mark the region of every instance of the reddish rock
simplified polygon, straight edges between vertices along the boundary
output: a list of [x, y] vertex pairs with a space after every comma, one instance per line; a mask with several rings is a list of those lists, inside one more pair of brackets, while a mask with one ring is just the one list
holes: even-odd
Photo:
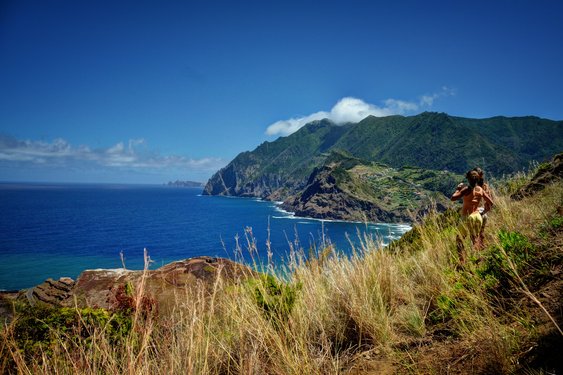
[[[85, 270], [76, 281], [69, 278], [62, 278], [58, 280], [48, 279], [40, 285], [19, 293], [20, 298], [26, 298], [32, 305], [40, 303], [56, 307], [65, 306], [96, 307], [108, 309], [118, 308], [122, 302], [127, 289], [138, 291], [143, 280], [143, 294], [146, 299], [157, 304], [159, 311], [166, 312], [173, 308], [178, 300], [186, 300], [196, 287], [207, 292], [211, 291], [219, 276], [223, 281], [234, 282], [254, 274], [250, 268], [227, 259], [208, 257], [204, 256], [173, 262], [155, 270], [139, 271], [123, 269], [107, 269]], [[8, 299], [6, 294], [2, 304], [1, 315], [8, 317], [12, 298]], [[127, 295], [125, 298], [134, 298]]]
[[13, 302], [17, 299], [27, 300], [30, 304], [34, 305], [39, 303], [56, 307], [66, 306], [93, 307], [112, 309], [123, 307], [124, 300], [134, 301], [133, 296], [128, 294], [128, 289], [137, 293], [142, 281], [144, 282], [143, 297], [147, 303], [155, 304], [159, 312], [164, 313], [171, 311], [176, 306], [178, 301], [189, 301], [195, 290], [210, 293], [219, 277], [226, 282], [235, 283], [242, 279], [255, 274], [251, 269], [243, 265], [227, 259], [203, 256], [170, 263], [155, 270], [138, 271], [123, 269], [103, 269], [87, 270], [81, 273], [76, 282], [70, 278], [62, 278], [58, 280], [48, 279], [36, 287], [18, 292], [0, 292], [0, 318], [10, 319], [13, 308]]

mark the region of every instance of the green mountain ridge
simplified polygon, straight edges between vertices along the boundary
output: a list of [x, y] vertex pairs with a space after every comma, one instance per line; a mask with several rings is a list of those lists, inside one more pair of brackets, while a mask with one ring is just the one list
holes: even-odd
[[523, 117], [504, 117], [500, 116], [484, 119], [475, 119], [451, 116], [444, 113], [425, 112], [414, 116], [367, 117], [358, 123], [338, 125], [326, 119], [309, 123], [294, 133], [271, 142], [265, 142], [254, 150], [241, 153], [225, 167], [212, 176], [205, 186], [203, 194], [254, 197], [270, 200], [286, 200], [302, 192], [315, 169], [325, 165], [332, 152], [342, 152], [367, 164], [377, 162], [398, 169], [408, 166], [437, 171], [447, 171], [461, 175], [477, 165], [483, 168], [489, 177], [513, 173], [527, 168], [532, 161], [542, 161], [563, 150], [563, 121], [555, 121], [531, 116]]
[[264, 142], [252, 152], [242, 152], [224, 168], [211, 177], [204, 189], [204, 195], [223, 195], [249, 197], [259, 197], [269, 199], [278, 199], [286, 197], [292, 192], [303, 186], [313, 169], [324, 161], [324, 153], [331, 149], [337, 141], [347, 129], [347, 127], [338, 126], [327, 119], [310, 123], [298, 131], [287, 137], [282, 137], [273, 142]]
[[495, 117], [487, 119], [472, 119], [450, 116], [444, 113], [435, 113], [425, 112], [419, 115], [408, 117], [399, 116], [377, 117], [370, 116], [355, 125], [334, 146], [348, 151], [353, 155], [363, 159], [383, 162], [395, 167], [410, 165], [431, 169], [445, 169], [460, 173], [478, 165], [495, 175], [510, 173], [526, 168], [531, 160], [544, 160], [560, 150], [563, 145], [563, 122], [542, 119], [535, 117]]

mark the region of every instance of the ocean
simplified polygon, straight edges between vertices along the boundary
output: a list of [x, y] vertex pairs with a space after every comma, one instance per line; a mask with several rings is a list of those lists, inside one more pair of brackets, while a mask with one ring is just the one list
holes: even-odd
[[38, 284], [48, 278], [67, 276], [75, 278], [85, 269], [122, 267], [121, 254], [123, 254], [126, 267], [132, 269], [143, 269], [143, 252], [146, 247], [152, 261], [151, 270], [172, 261], [203, 255], [250, 260], [248, 238], [253, 238], [257, 249], [253, 254], [256, 260], [267, 262], [267, 241], [269, 237], [275, 266], [280, 266], [287, 259], [291, 248], [303, 248], [307, 254], [310, 247], [320, 247], [324, 241], [333, 243], [339, 253], [350, 254], [353, 244], [357, 244], [360, 236], [367, 234], [385, 243], [398, 238], [410, 228], [407, 224], [373, 224], [315, 220], [296, 217], [280, 209], [276, 203], [244, 198], [201, 196], [201, 189], [143, 185], [45, 184], [26, 184], [0, 183], [0, 290], [13, 290], [27, 288]]

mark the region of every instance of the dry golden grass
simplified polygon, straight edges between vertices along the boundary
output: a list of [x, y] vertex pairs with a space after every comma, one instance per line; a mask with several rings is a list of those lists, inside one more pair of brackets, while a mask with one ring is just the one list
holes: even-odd
[[[76, 340], [75, 332], [52, 332], [55, 339], [43, 353], [28, 357], [18, 346], [14, 323], [3, 328], [0, 341], [0, 353], [4, 356], [0, 368], [4, 373], [29, 374], [325, 374], [360, 373], [366, 371], [417, 373], [442, 372], [463, 362], [468, 373], [485, 369], [505, 373], [516, 368], [515, 358], [520, 342], [533, 331], [525, 326], [526, 316], [504, 307], [501, 299], [488, 291], [478, 273], [481, 254], [466, 246], [470, 261], [461, 266], [457, 256], [455, 226], [443, 223], [439, 217], [432, 217], [418, 229], [418, 237], [410, 241], [404, 239], [391, 249], [381, 247], [375, 238], [364, 237], [352, 256], [339, 255], [328, 247], [315, 259], [304, 260], [303, 254], [295, 253], [287, 264], [288, 272], [274, 277], [278, 289], [271, 289], [267, 278], [235, 283], [219, 278], [210, 290], [192, 288], [185, 299], [177, 300], [173, 315], [158, 318], [138, 311], [132, 317], [132, 329], [121, 341], [113, 342], [103, 327], [96, 327], [82, 340]], [[517, 202], [499, 194], [486, 229], [486, 242], [489, 247], [499, 245], [498, 234], [500, 230], [520, 232], [532, 241], [538, 240], [538, 228], [545, 224], [563, 204], [563, 187], [556, 183], [536, 196]], [[145, 292], [141, 282], [136, 289], [136, 301], [141, 301]], [[444, 359], [439, 356], [449, 344], [454, 357]], [[560, 238], [556, 237], [552, 251], [561, 252]], [[295, 295], [295, 301], [283, 299], [286, 292]], [[475, 360], [482, 357], [486, 363], [477, 367]], [[256, 295], [271, 298], [262, 304]], [[513, 287], [523, 289], [527, 285], [515, 283]]]

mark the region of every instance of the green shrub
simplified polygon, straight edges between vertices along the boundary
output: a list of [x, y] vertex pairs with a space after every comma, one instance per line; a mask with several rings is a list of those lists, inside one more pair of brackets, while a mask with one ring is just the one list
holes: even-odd
[[[477, 273], [485, 282], [485, 287], [490, 290], [500, 287], [504, 288], [508, 287], [510, 282], [514, 276], [514, 269], [510, 266], [509, 259], [518, 273], [529, 262], [536, 251], [535, 246], [529, 241], [527, 237], [518, 232], [509, 232], [502, 230], [498, 233], [499, 245], [494, 245], [488, 248], [484, 253], [484, 258], [482, 264], [477, 268]], [[504, 254], [500, 249], [504, 250]]]
[[551, 219], [549, 223], [551, 228], [551, 229], [556, 230], [561, 228], [562, 226], [563, 228], [563, 216], [555, 216], [555, 217]]
[[61, 337], [77, 342], [88, 345], [92, 334], [96, 330], [104, 331], [110, 342], [116, 343], [122, 340], [131, 332], [132, 320], [130, 315], [122, 312], [113, 313], [107, 310], [99, 308], [84, 308], [80, 309], [64, 307], [59, 308], [44, 306], [35, 306], [23, 305], [18, 308], [17, 317], [14, 322], [13, 331], [15, 341], [26, 357], [32, 356], [44, 352], [49, 353], [51, 349]]
[[285, 323], [288, 319], [297, 299], [297, 295], [301, 288], [300, 284], [294, 285], [290, 285], [276, 280], [274, 276], [267, 274], [254, 279], [250, 279], [247, 284], [251, 291], [253, 298], [262, 311], [264, 315], [276, 328], [280, 328], [281, 324]]
[[535, 174], [538, 174], [546, 172], [552, 169], [552, 164], [549, 162], [543, 162], [538, 165], [536, 169]]
[[430, 321], [435, 324], [436, 323], [447, 321], [456, 316], [457, 315], [456, 306], [456, 301], [450, 297], [444, 294], [440, 294], [436, 299], [436, 307], [429, 315]]

